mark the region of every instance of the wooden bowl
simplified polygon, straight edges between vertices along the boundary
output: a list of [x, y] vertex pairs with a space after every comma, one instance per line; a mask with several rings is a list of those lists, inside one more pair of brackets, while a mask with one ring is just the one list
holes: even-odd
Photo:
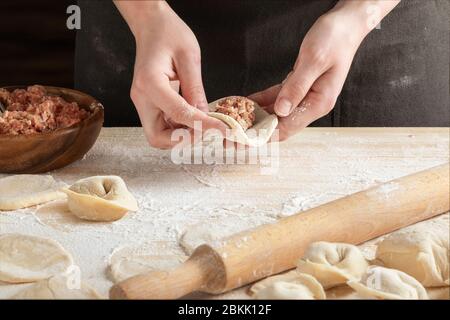
[[[71, 89], [47, 86], [44, 86], [49, 94], [60, 96], [70, 102], [77, 102], [80, 107], [90, 111], [90, 115], [82, 121], [70, 127], [58, 129], [50, 132], [25, 135], [4, 135], [0, 134], [0, 173], [42, 173], [63, 167], [83, 157], [91, 148], [94, 144], [102, 128], [104, 117], [104, 110], [102, 105], [94, 98], [84, 93]], [[11, 86], [3, 88], [9, 91], [21, 88], [26, 88], [26, 86]]]

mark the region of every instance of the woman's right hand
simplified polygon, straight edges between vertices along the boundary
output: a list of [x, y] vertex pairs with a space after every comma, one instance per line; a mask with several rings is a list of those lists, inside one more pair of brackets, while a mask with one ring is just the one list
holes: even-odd
[[[203, 131], [212, 128], [220, 130], [224, 136], [227, 126], [220, 121], [207, 115], [208, 105], [203, 86], [201, 72], [201, 57], [200, 48], [195, 36], [188, 26], [181, 20], [165, 1], [115, 1], [117, 7], [124, 17], [135, 37], [136, 43], [136, 56], [133, 81], [131, 89], [131, 98], [136, 107], [148, 141], [151, 146], [163, 149], [170, 149], [180, 142], [172, 139], [172, 133], [176, 128], [187, 127], [192, 135], [195, 121], [201, 123]], [[178, 80], [182, 96], [178, 92]]]

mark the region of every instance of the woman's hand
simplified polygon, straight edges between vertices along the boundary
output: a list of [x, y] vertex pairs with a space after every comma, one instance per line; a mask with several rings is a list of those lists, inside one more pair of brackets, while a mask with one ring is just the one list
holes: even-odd
[[[200, 47], [192, 31], [176, 14], [165, 1], [115, 1], [116, 5], [128, 23], [136, 39], [136, 57], [133, 81], [131, 91], [131, 98], [135, 105], [142, 123], [146, 136], [151, 146], [164, 149], [170, 148], [176, 145], [179, 141], [173, 141], [172, 134], [176, 128], [187, 127], [193, 132], [195, 122], [201, 123], [203, 130], [214, 128], [225, 133], [226, 127], [222, 122], [207, 115], [208, 107], [202, 82], [200, 56]], [[181, 88], [182, 96], [178, 93], [178, 81]]]
[[[275, 113], [280, 117], [278, 126], [279, 132], [278, 140], [284, 140], [300, 131], [314, 121], [328, 114], [333, 108], [337, 98], [341, 91], [355, 54], [360, 44], [369, 31], [374, 28], [384, 15], [370, 16], [370, 6], [376, 6], [377, 1], [341, 1], [335, 8], [318, 19], [308, 32], [301, 45], [299, 54], [293, 69], [282, 84], [276, 85], [261, 92], [254, 94], [248, 97], [254, 100], [271, 113]], [[393, 8], [399, 1], [384, 1], [390, 3]]]

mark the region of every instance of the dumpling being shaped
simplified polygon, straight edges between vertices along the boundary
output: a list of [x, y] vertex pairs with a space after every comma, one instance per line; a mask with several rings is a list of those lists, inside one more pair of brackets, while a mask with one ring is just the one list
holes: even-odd
[[412, 276], [427, 287], [434, 287], [447, 286], [450, 284], [449, 277], [450, 270], [449, 265], [450, 256], [449, 249], [449, 214], [445, 214], [438, 218], [422, 222], [395, 232], [383, 239], [378, 245], [376, 253], [376, 260], [380, 262], [386, 267], [400, 270]]
[[[209, 104], [209, 111], [208, 115], [222, 121], [230, 127], [231, 133], [226, 137], [228, 140], [253, 147], [264, 145], [269, 141], [278, 124], [278, 118], [275, 114], [270, 114], [255, 102], [247, 98], [238, 96], [231, 96], [229, 97], [221, 98]], [[253, 103], [254, 109], [254, 116], [247, 115], [243, 117], [239, 116], [234, 117], [217, 111], [222, 109], [221, 104], [228, 101], [232, 102], [239, 101], [249, 101]]]
[[250, 290], [254, 299], [269, 299], [274, 300], [281, 299], [288, 300], [286, 299], [301, 300], [311, 300], [316, 299], [321, 300], [326, 299], [326, 295], [322, 286], [315, 278], [307, 274], [302, 274], [296, 271], [292, 271], [288, 273], [267, 278], [253, 285]]
[[117, 176], [95, 176], [93, 177], [85, 178], [78, 181], [69, 188], [62, 190], [68, 195], [68, 206], [71, 212], [82, 219], [96, 221], [114, 221], [120, 219], [129, 211], [138, 211], [137, 203], [133, 195], [129, 192], [123, 179]]
[[428, 299], [427, 292], [420, 282], [402, 271], [376, 266], [370, 266], [367, 271], [359, 281], [349, 281], [347, 284], [356, 291], [360, 295], [366, 298], [387, 299], [393, 300], [404, 299], [417, 299], [424, 300]]
[[318, 280], [322, 285], [326, 289], [343, 284], [350, 280], [359, 280], [368, 267], [368, 263], [359, 249], [354, 245], [342, 243], [318, 242], [313, 242], [307, 249], [305, 253], [298, 263], [297, 268], [299, 272], [310, 274]]

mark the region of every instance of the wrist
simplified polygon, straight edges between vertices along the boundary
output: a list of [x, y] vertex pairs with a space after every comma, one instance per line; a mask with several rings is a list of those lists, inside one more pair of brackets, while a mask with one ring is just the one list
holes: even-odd
[[122, 15], [126, 21], [136, 41], [140, 39], [145, 37], [144, 35], [148, 30], [152, 28], [151, 25], [157, 16], [164, 13], [169, 8], [170, 8], [166, 1], [162, 0], [150, 1], [123, 1], [115, 0], [114, 2]]
[[342, 10], [334, 10], [334, 9], [322, 15], [319, 19], [323, 24], [327, 26], [330, 33], [341, 41], [347, 42], [347, 45], [357, 48], [370, 31], [359, 17], [348, 13], [350, 12]]
[[333, 9], [329, 11], [330, 14], [334, 14], [341, 17], [341, 21], [347, 21], [354, 30], [356, 32], [363, 38], [375, 28], [379, 25], [382, 20], [401, 0], [361, 0], [357, 1], [353, 0], [340, 0]]

